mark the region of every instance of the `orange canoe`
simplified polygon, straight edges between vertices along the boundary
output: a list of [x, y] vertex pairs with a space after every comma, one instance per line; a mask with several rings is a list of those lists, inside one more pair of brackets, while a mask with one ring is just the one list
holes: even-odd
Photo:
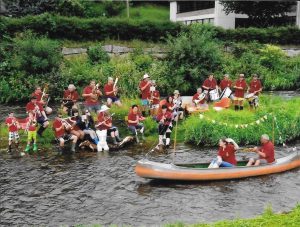
[[239, 162], [238, 166], [234, 167], [220, 168], [214, 169], [206, 167], [210, 164], [207, 163], [177, 164], [169, 164], [154, 162], [147, 160], [139, 160], [135, 168], [135, 171], [137, 175], [144, 178], [155, 179], [171, 180], [190, 181], [206, 181], [215, 180], [234, 179], [258, 176], [271, 174], [278, 173], [290, 170], [295, 168], [300, 167], [300, 153], [297, 151], [285, 157], [277, 159], [274, 163], [265, 165], [249, 167], [245, 166], [246, 162]]

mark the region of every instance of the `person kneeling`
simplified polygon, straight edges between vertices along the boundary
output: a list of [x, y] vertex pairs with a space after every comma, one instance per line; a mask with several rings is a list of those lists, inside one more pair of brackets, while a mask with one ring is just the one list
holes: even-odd
[[256, 152], [259, 156], [259, 158], [257, 159], [250, 158], [248, 163], [247, 166], [253, 166], [251, 165], [257, 166], [263, 164], [270, 164], [274, 162], [275, 160], [274, 155], [275, 157], [274, 147], [273, 143], [270, 140], [268, 135], [264, 134], [265, 135], [262, 135], [260, 140], [262, 145], [260, 148], [255, 147], [250, 151]]
[[56, 139], [59, 143], [59, 151], [62, 152], [65, 142], [69, 141], [70, 139], [72, 142], [71, 150], [74, 154], [77, 140], [78, 139], [77, 136], [65, 132], [70, 130], [71, 125], [68, 123], [63, 119], [62, 120], [62, 115], [59, 113], [55, 119], [53, 123], [53, 127], [55, 134]]
[[230, 167], [233, 167], [237, 165], [237, 163], [235, 153], [236, 151], [239, 147], [232, 139], [228, 138], [221, 138], [219, 141], [219, 147], [218, 154], [217, 158], [212, 161], [208, 168]]
[[162, 105], [161, 113], [158, 114], [157, 118], [156, 118], [159, 123], [158, 129], [159, 135], [159, 145], [164, 145], [163, 138], [165, 134], [166, 136], [166, 147], [169, 147], [170, 145], [170, 140], [172, 129], [172, 113], [168, 111], [167, 112], [167, 107], [166, 105]]

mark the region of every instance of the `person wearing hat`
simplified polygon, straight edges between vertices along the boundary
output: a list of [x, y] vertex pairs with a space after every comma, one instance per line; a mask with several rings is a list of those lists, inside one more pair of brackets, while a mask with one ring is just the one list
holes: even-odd
[[183, 119], [183, 115], [184, 111], [182, 107], [182, 98], [181, 98], [179, 90], [175, 90], [173, 94], [174, 94], [173, 97], [174, 110], [173, 115], [174, 113], [175, 121], [177, 121], [179, 117], [179, 119]]
[[45, 112], [43, 107], [41, 103], [37, 102], [37, 98], [36, 96], [32, 96], [31, 99], [31, 101], [27, 103], [26, 107], [26, 111], [27, 113], [31, 112], [36, 116], [36, 120], [40, 125], [40, 126], [37, 132], [38, 135], [41, 136], [46, 128], [47, 128], [49, 124], [48, 119]]
[[73, 84], [69, 84], [68, 89], [67, 88], [64, 92], [63, 99], [63, 111], [67, 113], [68, 113], [69, 116], [73, 115], [71, 113], [72, 108], [77, 108], [77, 106], [76, 104], [79, 99], [79, 95], [77, 91], [76, 92], [76, 88]]
[[104, 87], [104, 92], [106, 96], [107, 100], [107, 106], [110, 107], [111, 107], [112, 103], [114, 103], [119, 107], [123, 106], [122, 105], [119, 98], [117, 96], [118, 90], [118, 86], [117, 88], [112, 77], [108, 77], [108, 82]]
[[249, 100], [249, 104], [251, 108], [254, 108], [258, 106], [258, 98], [261, 91], [262, 93], [262, 87], [261, 82], [258, 78], [258, 76], [257, 74], [253, 74], [253, 78], [251, 82], [250, 81], [250, 85], [248, 91], [248, 92], [254, 94], [254, 96], [252, 100]]
[[250, 158], [248, 163], [247, 166], [253, 166], [251, 165], [257, 166], [263, 164], [270, 164], [274, 162], [275, 162], [275, 155], [274, 146], [269, 137], [267, 134], [263, 134], [260, 139], [260, 141], [262, 145], [260, 148], [255, 147], [250, 150], [254, 152], [255, 152], [260, 156], [256, 159], [252, 158]]
[[158, 90], [156, 88], [156, 84], [155, 80], [152, 80], [151, 82], [150, 93], [150, 97], [148, 101], [149, 101], [150, 107], [150, 114], [153, 118], [154, 117], [157, 115], [159, 107], [160, 99], [160, 94]]
[[151, 85], [150, 76], [147, 74], [146, 73], [143, 77], [143, 78], [139, 85], [139, 88], [141, 92], [141, 97], [142, 111], [142, 115], [145, 116], [146, 110], [149, 105], [150, 93], [150, 89]]
[[64, 146], [67, 141], [72, 141], [71, 150], [74, 154], [76, 145], [78, 139], [77, 136], [74, 135], [68, 132], [71, 130], [71, 126], [67, 121], [62, 118], [62, 113], [58, 112], [58, 113], [53, 123], [53, 127], [52, 125], [54, 131], [55, 137], [59, 144], [59, 152], [61, 153], [63, 150]]
[[241, 110], [243, 110], [243, 104], [245, 92], [247, 89], [247, 84], [244, 78], [244, 74], [239, 74], [239, 79], [234, 83], [233, 88], [235, 89], [234, 96], [234, 101], [235, 109], [236, 111]]
[[86, 109], [87, 109], [91, 112], [94, 111], [97, 113], [100, 109], [101, 108], [99, 98], [102, 94], [101, 90], [100, 92], [99, 84], [96, 85], [96, 84], [95, 80], [91, 80], [89, 85], [84, 88], [82, 96], [83, 96], [85, 100], [84, 104]]

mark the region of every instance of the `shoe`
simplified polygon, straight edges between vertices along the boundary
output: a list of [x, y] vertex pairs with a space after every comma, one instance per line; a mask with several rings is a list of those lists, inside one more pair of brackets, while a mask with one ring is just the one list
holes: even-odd
[[29, 153], [30, 149], [30, 145], [28, 144], [27, 143], [25, 150], [26, 153]]
[[9, 145], [7, 152], [10, 153], [12, 152], [12, 147], [13, 146]]
[[38, 148], [37, 150], [37, 145], [35, 143], [33, 146], [33, 151], [36, 152], [37, 152]]
[[118, 144], [116, 140], [116, 137], [112, 137], [113, 144], [116, 145]]
[[117, 142], [121, 142], [123, 140], [118, 136], [115, 137]]

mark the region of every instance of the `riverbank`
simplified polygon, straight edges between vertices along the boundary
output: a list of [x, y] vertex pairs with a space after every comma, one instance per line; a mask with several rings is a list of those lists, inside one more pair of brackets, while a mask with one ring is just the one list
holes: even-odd
[[[300, 205], [297, 205], [291, 212], [285, 213], [274, 213], [270, 207], [266, 209], [262, 215], [251, 219], [241, 219], [229, 220], [219, 221], [215, 223], [209, 224], [201, 224], [203, 223], [189, 225], [189, 224], [180, 223], [172, 224], [168, 224], [164, 226], [167, 227], [189, 227], [187, 226], [194, 227], [246, 227], [244, 226], [251, 227], [263, 226], [278, 227], [286, 226], [293, 227], [298, 227], [300, 222]], [[78, 227], [80, 227], [83, 225], [78, 225]]]

